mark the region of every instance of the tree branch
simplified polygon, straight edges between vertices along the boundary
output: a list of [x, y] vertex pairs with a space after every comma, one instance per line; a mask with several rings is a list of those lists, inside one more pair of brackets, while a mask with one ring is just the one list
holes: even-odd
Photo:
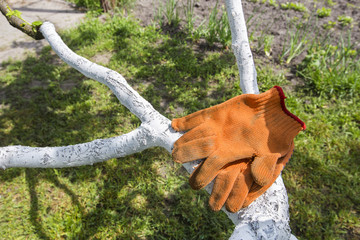
[[[225, 211], [229, 217], [236, 225], [235, 229], [230, 239], [234, 240], [239, 239], [297, 239], [291, 233], [289, 222], [289, 209], [287, 193], [282, 179], [280, 175], [271, 187], [262, 195], [246, 208], [240, 210], [235, 216]], [[245, 18], [244, 17], [241, 0], [226, 0], [226, 7], [232, 35], [232, 47], [237, 60], [237, 64], [239, 69], [240, 81], [240, 87], [244, 93], [259, 94], [257, 82], [256, 70], [248, 38]]]
[[107, 139], [100, 139], [87, 143], [61, 147], [49, 147], [41, 148], [37, 147], [15, 146], [4, 147], [0, 148], [0, 167], [4, 169], [11, 167], [54, 168], [71, 167], [75, 166], [88, 165], [114, 158], [122, 157], [155, 146], [162, 146], [170, 152], [173, 144], [182, 134], [175, 132], [171, 127], [171, 121], [155, 110], [150, 103], [143, 98], [133, 89], [128, 85], [126, 81], [119, 73], [94, 63], [76, 54], [68, 48], [56, 32], [53, 24], [46, 22], [41, 26], [40, 30], [53, 49], [61, 59], [82, 73], [86, 76], [105, 84], [110, 88], [120, 101], [124, 105], [142, 121], [141, 127], [127, 134], [118, 137]]
[[247, 93], [258, 94], [259, 92], [257, 82], [256, 71], [252, 54], [248, 38], [246, 24], [243, 12], [241, 0], [226, 0], [226, 8], [231, 30], [232, 38], [232, 48], [236, 57], [239, 71], [240, 79], [240, 86], [243, 92], [243, 93]]
[[60, 147], [40, 147], [10, 146], [0, 148], [0, 168], [24, 167], [29, 168], [54, 168], [73, 167], [87, 165], [91, 165], [95, 163], [102, 162], [114, 158], [123, 157], [130, 154], [142, 151], [148, 148], [156, 145], [156, 136], [148, 125], [144, 124], [138, 128], [127, 134], [107, 139], [98, 139], [91, 142], [79, 144]]
[[41, 27], [40, 30], [46, 39], [51, 45], [52, 48], [63, 61], [83, 74], [88, 77], [106, 85], [107, 85], [116, 96], [122, 104], [128, 108], [133, 113], [143, 122], [150, 122], [154, 115], [161, 116], [152, 106], [152, 105], [138, 94], [126, 81], [121, 74], [92, 62], [76, 54], [65, 44], [57, 33], [56, 33], [54, 25], [48, 22], [44, 22]]
[[16, 16], [10, 13], [14, 12], [8, 3], [4, 0], [0, 0], [0, 9], [1, 13], [5, 16], [10, 24], [11, 25], [16, 28], [23, 32], [29, 36], [36, 40], [40, 40], [44, 38], [42, 34], [39, 30], [40, 26], [34, 25], [31, 24], [26, 21], [20, 17]]
[[[71, 51], [63, 42], [56, 32], [54, 26], [50, 23], [46, 22], [39, 28], [43, 35], [60, 58], [86, 76], [105, 84], [112, 90], [119, 100], [123, 104], [142, 121], [142, 125], [137, 129], [127, 134], [117, 137], [64, 147], [44, 148], [35, 148], [19, 146], [12, 146], [0, 148], [0, 167], [4, 168], [13, 167], [70, 167], [91, 164], [113, 158], [125, 156], [155, 146], [162, 146], [170, 152], [174, 143], [182, 134], [175, 132], [170, 125], [170, 120], [158, 113], [150, 104], [128, 85], [126, 81], [119, 73], [93, 63]], [[223, 209], [236, 226], [235, 230], [230, 239], [290, 239], [290, 234], [287, 193], [280, 175], [275, 183], [260, 197], [252, 203], [249, 207], [242, 209], [237, 213], [230, 213]], [[245, 93], [258, 93], [256, 78], [256, 73], [247, 37], [245, 22], [242, 11], [241, 1], [226, 0], [227, 9], [233, 35], [233, 46], [239, 69], [241, 81], [241, 87]], [[193, 170], [198, 161], [183, 165], [190, 174]], [[206, 189], [210, 194], [213, 184], [209, 184]], [[235, 27], [238, 25], [243, 27]]]

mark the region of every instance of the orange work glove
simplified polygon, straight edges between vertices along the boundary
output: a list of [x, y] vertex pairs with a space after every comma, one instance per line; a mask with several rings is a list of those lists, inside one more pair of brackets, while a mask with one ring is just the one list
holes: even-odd
[[172, 120], [172, 127], [177, 131], [188, 131], [179, 139], [175, 142], [172, 154], [175, 162], [184, 163], [199, 159], [207, 159], [190, 175], [190, 184], [193, 189], [201, 189], [212, 181], [224, 167], [237, 161], [243, 159], [253, 159], [250, 169], [252, 176], [257, 184], [264, 186], [271, 183], [276, 165], [279, 158], [285, 155], [288, 151], [294, 138], [301, 130], [305, 129], [305, 124], [298, 118], [287, 110], [284, 103], [285, 97], [281, 88], [277, 86], [261, 94], [244, 94], [233, 98], [221, 104], [202, 110], [181, 118]]
[[238, 212], [241, 208], [246, 207], [265, 192], [275, 181], [290, 158], [293, 152], [294, 144], [292, 143], [288, 152], [288, 153], [277, 161], [272, 179], [267, 185], [261, 186], [255, 183], [251, 175], [250, 167], [251, 165], [252, 159], [245, 159], [236, 161], [220, 170], [215, 180], [211, 195], [209, 201], [210, 208], [214, 211], [219, 211], [225, 203], [225, 205], [227, 210], [231, 212]]

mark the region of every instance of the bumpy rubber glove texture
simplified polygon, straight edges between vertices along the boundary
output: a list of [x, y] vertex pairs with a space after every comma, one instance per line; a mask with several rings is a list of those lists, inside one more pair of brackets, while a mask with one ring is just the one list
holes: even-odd
[[250, 170], [252, 159], [244, 159], [236, 161], [220, 170], [215, 180], [211, 195], [209, 201], [210, 208], [214, 211], [219, 211], [225, 203], [225, 205], [227, 210], [231, 212], [238, 212], [241, 208], [246, 207], [265, 192], [275, 181], [290, 158], [293, 152], [294, 144], [292, 143], [288, 152], [288, 153], [277, 161], [272, 179], [267, 185], [263, 186], [256, 184], [253, 179]]
[[[254, 181], [260, 186], [266, 186], [273, 181], [277, 160], [287, 154], [295, 136], [305, 128], [305, 124], [298, 118], [287, 110], [284, 103], [285, 95], [280, 87], [276, 86], [262, 94], [244, 94], [233, 98], [223, 103], [172, 121], [172, 127], [177, 131], [187, 131], [175, 144], [172, 153], [174, 161], [182, 163], [200, 159], [206, 159], [190, 176], [190, 184], [193, 189], [200, 189], [207, 185], [218, 175], [221, 170], [234, 171], [232, 165], [238, 163], [243, 172], [250, 171]], [[252, 160], [250, 167], [244, 162]]]

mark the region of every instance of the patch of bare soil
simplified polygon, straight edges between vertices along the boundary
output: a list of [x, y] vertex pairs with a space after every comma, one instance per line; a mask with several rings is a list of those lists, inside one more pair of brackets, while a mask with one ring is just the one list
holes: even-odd
[[[277, 0], [277, 6], [272, 6], [268, 3], [261, 3], [262, 1], [247, 0], [249, 1], [242, 1], [245, 17], [247, 21], [249, 36], [254, 36], [254, 54], [260, 57], [264, 56], [264, 51], [256, 51], [256, 39], [266, 35], [272, 35], [273, 37], [271, 52], [271, 57], [277, 61], [284, 50], [284, 45], [288, 45], [290, 41], [290, 32], [295, 33], [297, 26], [303, 26], [299, 32], [302, 35], [306, 34], [308, 44], [313, 40], [324, 41], [328, 38], [334, 44], [346, 39], [350, 32], [354, 48], [360, 49], [360, 4], [358, 0], [334, 0], [335, 5], [330, 6], [324, 1], [299, 1]], [[152, 24], [159, 8], [165, 9], [167, 0], [138, 0], [132, 10], [132, 14], [144, 25]], [[208, 20], [212, 9], [216, 6], [217, 0], [196, 0], [194, 5], [195, 25]], [[286, 10], [280, 7], [282, 3], [293, 2], [301, 3], [308, 9], [304, 13], [290, 9]], [[330, 16], [321, 18], [317, 17], [316, 11], [322, 7], [331, 8], [331, 12]], [[184, 20], [184, 9], [186, 8], [187, 0], [178, 0], [177, 5], [180, 15]], [[338, 20], [338, 16], [347, 16], [352, 18], [353, 22], [346, 26], [341, 25]], [[292, 64], [297, 64], [302, 61], [305, 56], [305, 52], [293, 60]], [[330, 29], [323, 28], [330, 21], [336, 23], [334, 27]], [[218, 2], [218, 7], [220, 12], [225, 4], [224, 0]]]
[[[248, 33], [255, 61], [265, 64], [277, 64], [288, 59], [286, 55], [282, 60], [281, 57], [290, 46], [292, 37], [298, 32], [298, 44], [302, 41], [309, 46], [315, 41], [322, 42], [327, 42], [334, 45], [338, 45], [347, 42], [348, 37], [351, 36], [351, 40], [352, 48], [360, 50], [360, 4], [359, 0], [333, 0], [335, 5], [328, 5], [325, 0], [321, 1], [308, 0], [300, 1], [276, 0], [276, 7], [260, 0], [243, 0], [242, 3], [246, 21], [247, 21]], [[144, 26], [154, 23], [154, 20], [159, 11], [164, 12], [167, 0], [137, 0], [131, 12], [140, 22]], [[206, 26], [208, 20], [212, 10], [217, 6], [221, 16], [225, 4], [225, 0], [193, 0], [194, 6], [195, 28], [202, 23]], [[304, 84], [302, 79], [297, 76], [296, 70], [307, 54], [306, 49], [291, 60], [287, 67], [290, 71], [287, 70], [285, 76], [289, 80], [289, 84], [285, 88], [291, 90]], [[203, 38], [198, 43], [193, 46], [194, 50], [203, 52], [220, 50], [222, 46], [219, 44], [210, 47]], [[304, 4], [307, 10], [302, 12], [291, 9], [283, 9], [281, 5], [290, 2]], [[185, 19], [185, 12], [187, 0], [178, 0], [177, 3], [178, 12], [181, 19]], [[163, 31], [172, 34], [182, 32], [185, 28], [184, 20], [177, 29], [171, 29], [171, 26], [162, 26]], [[263, 42], [265, 36], [272, 36], [270, 56], [265, 55]], [[317, 10], [323, 8], [331, 8], [331, 12], [330, 16], [321, 18], [317, 16]], [[353, 23], [346, 25], [342, 25], [338, 20], [340, 16], [350, 17]], [[324, 28], [329, 22], [335, 24], [332, 28]]]
[[[78, 10], [71, 4], [63, 0], [8, 0], [9, 4], [15, 9], [21, 12], [23, 18], [30, 22], [39, 20], [52, 22], [55, 26], [57, 30], [73, 27], [83, 19], [85, 15], [85, 13]], [[37, 41], [27, 36], [20, 31], [14, 28], [9, 24], [4, 16], [0, 13], [0, 63], [9, 59], [23, 59], [26, 57], [25, 52], [38, 52], [47, 44], [46, 40]]]

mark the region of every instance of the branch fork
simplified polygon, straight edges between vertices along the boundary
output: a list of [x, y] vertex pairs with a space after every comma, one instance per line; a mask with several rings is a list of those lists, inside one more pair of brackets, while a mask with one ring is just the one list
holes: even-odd
[[[0, 148], [0, 168], [4, 169], [12, 167], [45, 168], [53, 168], [72, 167], [92, 164], [105, 161], [112, 158], [118, 158], [141, 151], [154, 146], [161, 146], [171, 153], [173, 144], [183, 135], [171, 128], [171, 121], [154, 109], [152, 105], [137, 93], [126, 81], [121, 74], [92, 62], [76, 54], [68, 48], [56, 32], [53, 24], [45, 21], [39, 30], [60, 58], [72, 67], [76, 69], [86, 76], [107, 85], [120, 101], [124, 105], [141, 120], [142, 124], [136, 129], [124, 135], [106, 139], [100, 139], [85, 143], [60, 147], [46, 147], [42, 148], [21, 146], [9, 146]], [[296, 239], [291, 233], [289, 225], [288, 199], [284, 184], [280, 175], [273, 185], [261, 196], [246, 208], [241, 209], [238, 213], [229, 213], [224, 207], [223, 210], [236, 226], [230, 239]], [[244, 93], [259, 93], [256, 80], [256, 72], [247, 36], [246, 27], [240, 0], [227, 0], [226, 3], [232, 34], [233, 47], [239, 69], [241, 86]], [[190, 174], [200, 161], [194, 161], [183, 165]], [[213, 182], [204, 188], [211, 194]]]

